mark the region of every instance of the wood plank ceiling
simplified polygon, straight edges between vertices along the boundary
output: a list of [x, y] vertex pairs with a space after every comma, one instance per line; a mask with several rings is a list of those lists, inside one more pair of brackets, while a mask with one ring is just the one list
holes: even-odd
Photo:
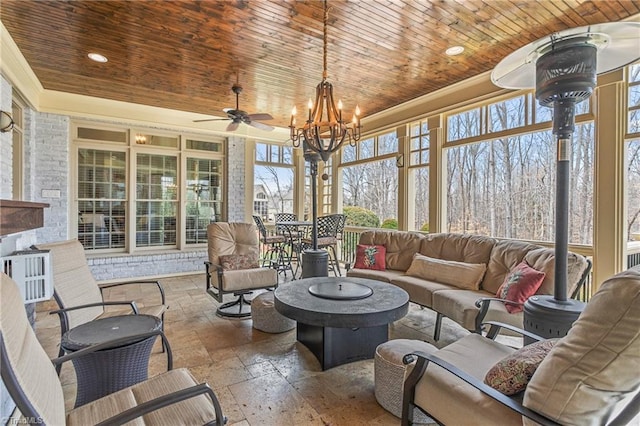
[[[240, 107], [250, 113], [267, 112], [275, 117], [269, 124], [286, 126], [294, 102], [302, 109], [322, 78], [322, 31], [323, 3], [317, 0], [135, 1], [70, 1], [2, 0], [0, 18], [42, 84], [47, 89], [219, 116], [225, 107], [235, 107], [235, 98], [230, 89], [237, 76], [244, 90], [240, 97]], [[348, 112], [358, 103], [366, 116], [491, 69], [504, 57], [521, 46], [562, 29], [619, 20], [640, 13], [640, 3], [634, 0], [329, 0], [328, 55], [329, 79]], [[110, 59], [105, 65], [87, 60], [88, 52], [98, 52]], [[460, 56], [446, 56], [445, 49], [459, 44], [466, 49]]]

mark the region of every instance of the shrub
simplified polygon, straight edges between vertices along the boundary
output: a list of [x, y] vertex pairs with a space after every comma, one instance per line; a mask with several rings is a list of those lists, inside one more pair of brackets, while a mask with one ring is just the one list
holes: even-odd
[[387, 219], [385, 219], [382, 223], [380, 227], [382, 228], [389, 229], [398, 229], [398, 223], [397, 219], [391, 218]]
[[370, 227], [375, 228], [380, 225], [380, 221], [374, 212], [364, 208], [356, 206], [346, 206], [343, 208], [343, 212], [346, 216], [346, 226], [355, 226]]
[[429, 232], [429, 224], [430, 223], [426, 222], [421, 226], [420, 231], [425, 232]]

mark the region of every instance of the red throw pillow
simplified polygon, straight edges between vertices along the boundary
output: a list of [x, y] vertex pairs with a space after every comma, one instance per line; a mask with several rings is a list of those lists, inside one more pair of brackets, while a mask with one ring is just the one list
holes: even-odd
[[[545, 277], [545, 273], [532, 268], [524, 260], [514, 268], [509, 273], [500, 287], [497, 292], [497, 297], [519, 303], [524, 303], [530, 296], [534, 295], [542, 283]], [[509, 313], [517, 313], [523, 310], [523, 306], [508, 304], [504, 304]]]
[[377, 270], [385, 270], [386, 268], [385, 262], [386, 248], [382, 245], [366, 245], [358, 244], [356, 250], [356, 259], [354, 268]]

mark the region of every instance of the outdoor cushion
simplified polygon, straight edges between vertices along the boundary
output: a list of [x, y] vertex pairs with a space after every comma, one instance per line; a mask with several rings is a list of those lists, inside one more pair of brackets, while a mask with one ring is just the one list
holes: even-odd
[[[229, 292], [237, 290], [243, 290], [263, 288], [270, 285], [277, 283], [276, 270], [269, 268], [259, 267], [259, 268], [225, 271], [222, 277], [223, 289], [224, 291]], [[217, 288], [218, 280], [212, 280], [211, 284]]]
[[524, 390], [538, 367], [545, 357], [553, 347], [558, 339], [547, 339], [530, 344], [525, 346], [497, 362], [487, 373], [484, 379], [485, 383], [506, 395], [513, 395]]
[[405, 271], [389, 269], [383, 271], [366, 269], [353, 268], [347, 271], [347, 276], [350, 277], [364, 278], [378, 280], [376, 281], [390, 282], [394, 279], [405, 275]]
[[[516, 266], [505, 278], [503, 283], [496, 294], [498, 298], [504, 299], [522, 304], [537, 291], [545, 277], [545, 273], [532, 268], [524, 261]], [[505, 307], [509, 313], [515, 313], [523, 311], [523, 306], [505, 303]]]
[[431, 258], [415, 252], [411, 265], [407, 271], [407, 275], [413, 276], [445, 284], [449, 284], [462, 289], [477, 290], [485, 272], [487, 266], [483, 263], [476, 264]]
[[[432, 297], [432, 309], [441, 313], [459, 324], [463, 327], [469, 330], [474, 330], [476, 326], [475, 322], [479, 309], [475, 306], [475, 302], [482, 297], [487, 298], [496, 296], [481, 290], [477, 291], [454, 289], [435, 291]], [[522, 328], [523, 320], [523, 312], [511, 314], [507, 311], [503, 303], [492, 302], [484, 319], [486, 321], [493, 321], [502, 322]], [[507, 330], [503, 330], [503, 334], [510, 334]]]
[[528, 386], [523, 403], [527, 407], [567, 425], [595, 425], [606, 424], [613, 406], [619, 401], [640, 389], [640, 282], [640, 269], [623, 272], [605, 281], [587, 305], [581, 315], [565, 337], [558, 342], [536, 371]]
[[451, 289], [449, 285], [427, 280], [417, 277], [406, 275], [391, 278], [391, 283], [405, 290], [409, 295], [412, 302], [431, 308], [433, 304], [432, 300], [433, 296], [433, 293], [437, 291]]
[[378, 270], [386, 270], [385, 262], [386, 248], [382, 245], [370, 245], [358, 244], [356, 248], [356, 259], [354, 268]]
[[421, 242], [424, 237], [421, 233], [390, 230], [378, 230], [366, 231], [360, 235], [359, 244], [374, 245], [384, 245], [386, 250], [385, 261], [387, 269], [406, 271], [410, 266], [412, 259], [411, 255], [406, 253], [414, 253], [419, 251]]
[[[430, 364], [427, 368], [423, 379], [416, 384], [414, 402], [419, 406], [426, 409], [434, 419], [447, 418], [447, 425], [466, 425], [470, 424], [479, 425], [513, 425], [522, 424], [521, 416], [509, 410], [505, 410], [503, 405], [488, 397], [478, 390], [434, 364]], [[516, 350], [476, 334], [471, 334], [437, 351], [434, 355], [456, 366], [481, 381], [492, 366], [499, 360]], [[477, 413], [482, 413], [481, 419]]]

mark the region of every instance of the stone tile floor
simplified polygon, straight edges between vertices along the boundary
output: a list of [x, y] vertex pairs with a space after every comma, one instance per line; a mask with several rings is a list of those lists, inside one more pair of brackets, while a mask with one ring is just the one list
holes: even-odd
[[[205, 274], [160, 279], [170, 307], [165, 316], [165, 331], [174, 355], [174, 368], [187, 367], [197, 379], [208, 383], [215, 391], [228, 418], [228, 425], [241, 426], [292, 425], [333, 425], [337, 426], [374, 425], [398, 425], [400, 421], [377, 403], [374, 394], [373, 360], [360, 361], [321, 371], [319, 363], [306, 347], [296, 342], [294, 330], [280, 334], [269, 334], [253, 329], [251, 320], [223, 319], [215, 314], [217, 302], [205, 292]], [[432, 338], [435, 313], [412, 304], [408, 315], [390, 326], [390, 338], [419, 339], [434, 343]], [[54, 302], [48, 302], [37, 306], [36, 331], [39, 339], [52, 359], [57, 355], [60, 336], [57, 316], [49, 315], [47, 311], [56, 307]], [[136, 300], [139, 305], [159, 299], [149, 286], [132, 285], [110, 290], [108, 300]], [[65, 363], [61, 375], [67, 409], [72, 408], [75, 398], [75, 374], [71, 363]], [[467, 331], [445, 318], [440, 341], [435, 343], [440, 348], [466, 335]], [[157, 341], [151, 356], [149, 376], [166, 371], [166, 357]]]

